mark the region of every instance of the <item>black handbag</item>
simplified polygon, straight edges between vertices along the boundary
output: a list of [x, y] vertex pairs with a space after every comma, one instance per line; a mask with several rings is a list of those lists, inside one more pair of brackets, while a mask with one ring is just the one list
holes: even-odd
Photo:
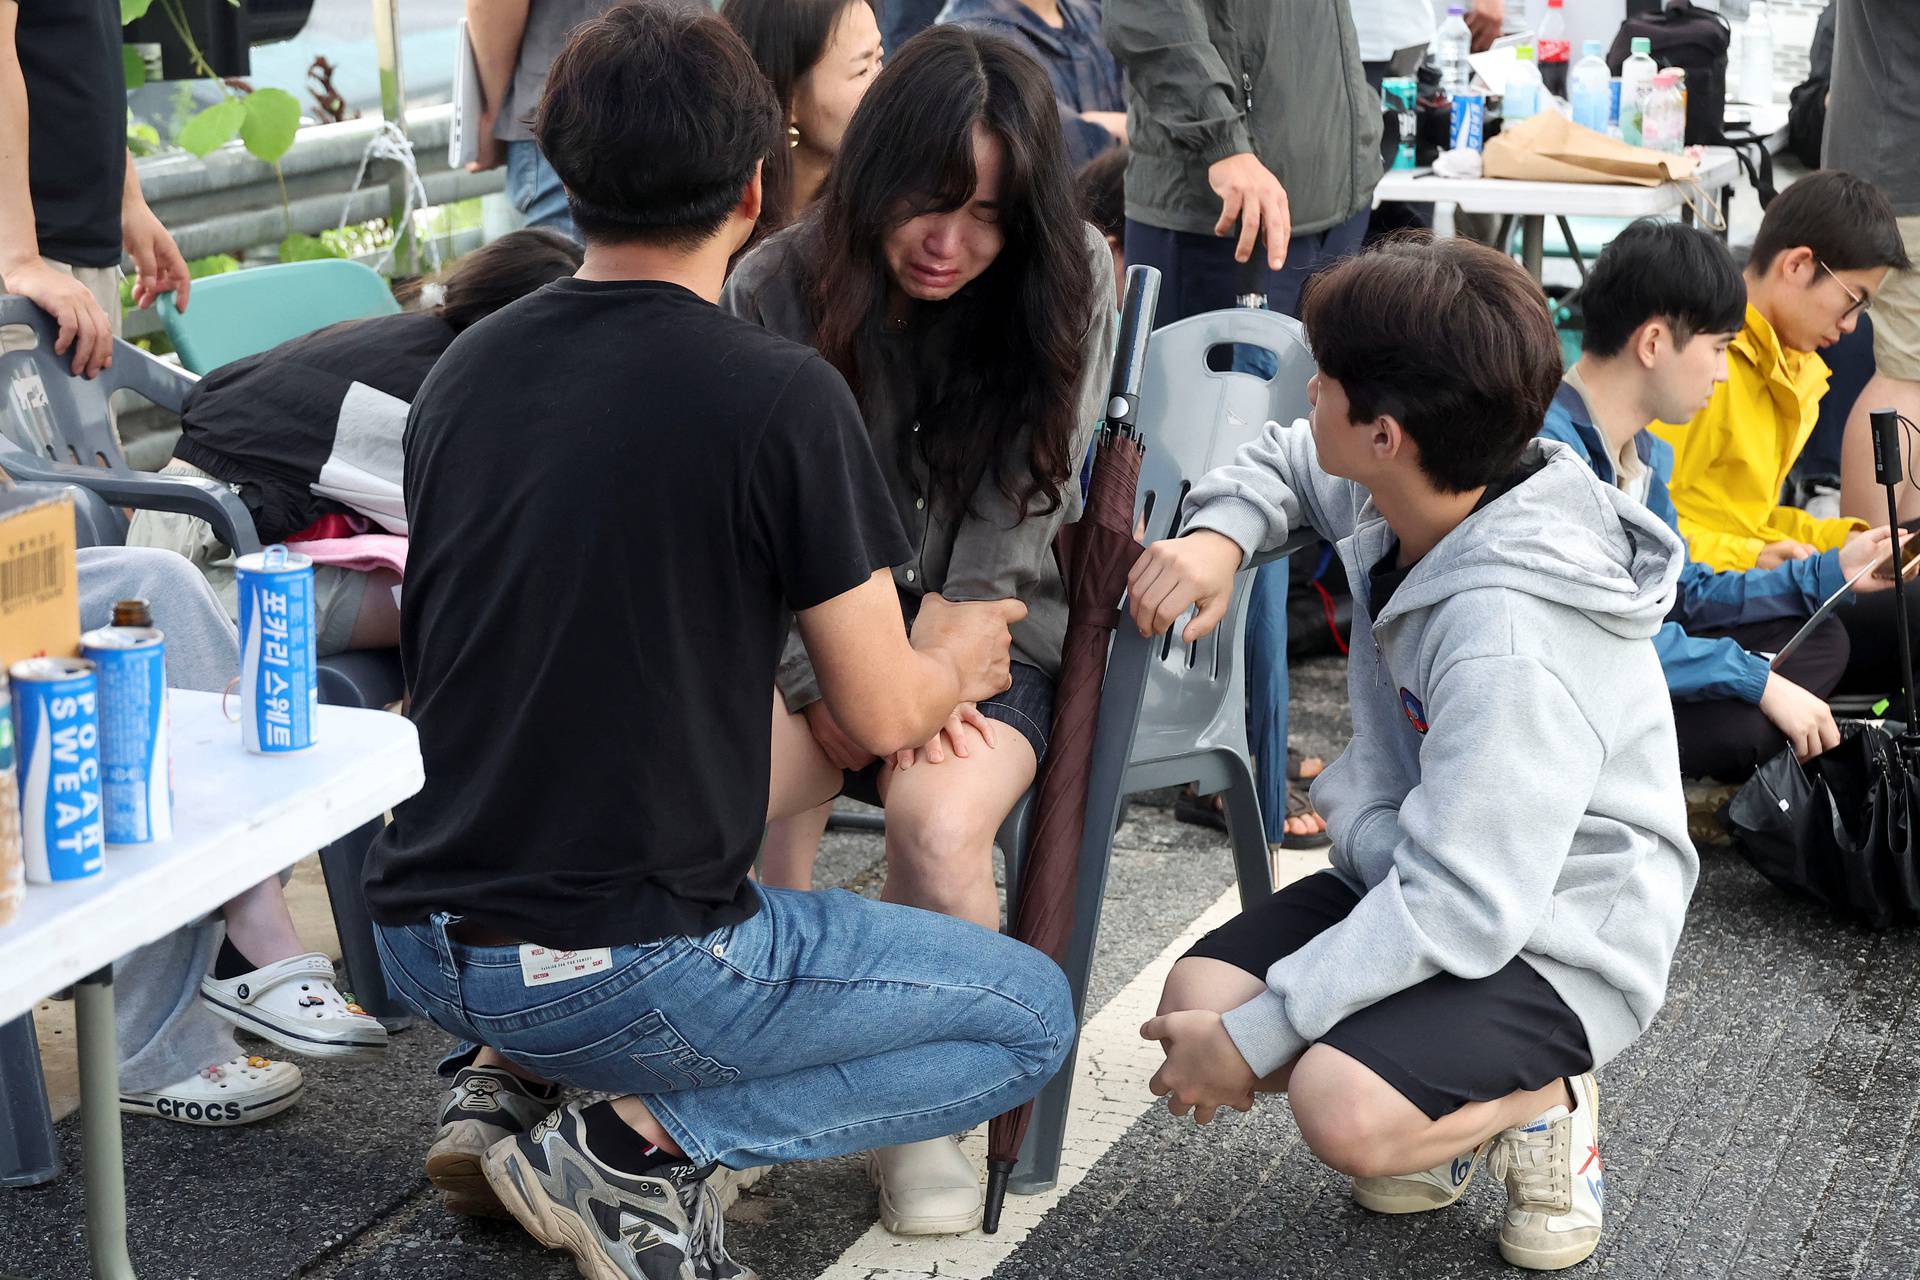
[[1803, 765], [1790, 748], [1766, 761], [1735, 795], [1726, 811], [1739, 851], [1756, 870], [1778, 886], [1875, 928], [1920, 924], [1920, 848], [1916, 848], [1916, 820], [1920, 820], [1920, 781], [1902, 762], [1898, 746], [1882, 728], [1858, 722], [1842, 722], [1842, 743]]

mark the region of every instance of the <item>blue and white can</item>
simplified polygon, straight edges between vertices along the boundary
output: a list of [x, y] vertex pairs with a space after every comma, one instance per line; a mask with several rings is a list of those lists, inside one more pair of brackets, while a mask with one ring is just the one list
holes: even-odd
[[243, 744], [250, 751], [269, 755], [300, 750], [313, 746], [318, 706], [313, 574], [310, 558], [277, 545], [236, 561], [239, 607]]
[[172, 838], [170, 728], [163, 633], [152, 627], [110, 626], [81, 635], [82, 655], [95, 664], [99, 688], [99, 724], [106, 842], [113, 845], [143, 844]]
[[53, 884], [100, 874], [105, 867], [98, 727], [98, 685], [94, 664], [82, 658], [42, 657], [17, 662], [9, 669], [20, 785], [23, 849], [27, 881], [39, 884]]
[[1486, 94], [1480, 91], [1459, 91], [1452, 96], [1449, 142], [1449, 149], [1479, 151], [1483, 149], [1485, 120]]

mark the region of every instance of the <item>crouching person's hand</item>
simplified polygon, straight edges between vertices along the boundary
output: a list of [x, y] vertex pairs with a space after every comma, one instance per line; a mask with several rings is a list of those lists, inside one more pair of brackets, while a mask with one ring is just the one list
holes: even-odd
[[1837, 746], [1840, 741], [1840, 733], [1830, 708], [1824, 700], [1802, 687], [1773, 672], [1768, 678], [1758, 708], [1786, 738], [1800, 760], [1805, 761]]
[[1210, 633], [1224, 616], [1231, 596], [1233, 578], [1244, 558], [1240, 546], [1224, 535], [1208, 530], [1201, 530], [1177, 538], [1163, 539], [1146, 548], [1129, 573], [1127, 588], [1131, 614], [1143, 637], [1164, 633], [1188, 608], [1197, 606], [1197, 614], [1182, 633], [1183, 642], [1190, 643]]
[[1141, 1027], [1142, 1038], [1159, 1041], [1168, 1059], [1149, 1081], [1150, 1092], [1166, 1099], [1169, 1110], [1178, 1117], [1191, 1113], [1197, 1124], [1208, 1124], [1222, 1106], [1245, 1112], [1253, 1107], [1256, 1077], [1227, 1032], [1220, 1013], [1202, 1010], [1184, 1010], [1156, 1016]]
[[911, 643], [920, 652], [942, 651], [954, 662], [960, 685], [960, 702], [980, 702], [1006, 691], [1010, 686], [1010, 626], [1026, 617], [1027, 607], [1017, 599], [955, 603], [931, 593], [923, 597], [912, 628]]

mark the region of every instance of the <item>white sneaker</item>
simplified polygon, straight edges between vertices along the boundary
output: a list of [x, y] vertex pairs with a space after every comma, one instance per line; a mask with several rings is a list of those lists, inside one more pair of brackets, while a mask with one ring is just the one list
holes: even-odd
[[1572, 1266], [1588, 1258], [1597, 1247], [1602, 1227], [1604, 1191], [1603, 1167], [1597, 1143], [1598, 1090], [1594, 1076], [1590, 1073], [1567, 1079], [1576, 1105], [1571, 1114], [1562, 1106], [1553, 1107], [1526, 1126], [1507, 1130], [1496, 1137], [1489, 1169], [1506, 1182], [1509, 1204], [1499, 1237], [1501, 1255], [1512, 1265], [1539, 1270], [1556, 1270]]
[[885, 1229], [899, 1235], [959, 1234], [981, 1226], [985, 1202], [979, 1173], [955, 1138], [942, 1138], [878, 1149], [869, 1153], [869, 1171], [879, 1189], [880, 1220]]
[[265, 1038], [289, 1052], [329, 1059], [373, 1057], [384, 1051], [388, 1034], [378, 1020], [344, 998], [335, 985], [334, 965], [321, 953], [308, 953], [271, 964], [231, 979], [202, 978], [202, 999], [217, 1013], [241, 1029]]
[[121, 1112], [158, 1116], [178, 1122], [203, 1126], [230, 1127], [265, 1119], [293, 1105], [304, 1086], [300, 1068], [290, 1063], [243, 1055], [206, 1068], [184, 1080], [152, 1092], [122, 1092], [120, 1099]]
[[1353, 1199], [1364, 1208], [1380, 1214], [1408, 1214], [1436, 1210], [1453, 1204], [1464, 1194], [1494, 1141], [1490, 1139], [1478, 1148], [1430, 1170], [1395, 1176], [1353, 1179], [1352, 1191]]

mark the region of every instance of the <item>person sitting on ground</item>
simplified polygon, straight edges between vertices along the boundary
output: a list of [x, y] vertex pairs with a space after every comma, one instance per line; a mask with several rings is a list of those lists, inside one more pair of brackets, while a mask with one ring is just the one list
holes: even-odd
[[742, 36], [760, 69], [769, 79], [787, 121], [786, 137], [776, 146], [766, 165], [764, 209], [755, 236], [770, 235], [804, 213], [816, 198], [857, 106], [882, 67], [882, 49], [878, 20], [871, 0], [725, 0], [719, 12]]
[[1250, 1110], [1257, 1092], [1286, 1092], [1306, 1143], [1323, 1162], [1353, 1177], [1355, 1200], [1378, 1213], [1412, 1213], [1453, 1204], [1485, 1160], [1507, 1188], [1498, 1246], [1509, 1263], [1542, 1270], [1572, 1266], [1594, 1251], [1603, 1222], [1595, 1072], [1645, 1030], [1659, 1008], [1699, 865], [1688, 835], [1670, 706], [1651, 638], [1670, 609], [1685, 555], [1677, 537], [1643, 506], [1600, 480], [1564, 445], [1532, 439], [1560, 377], [1559, 346], [1538, 288], [1506, 255], [1465, 240], [1391, 239], [1310, 283], [1303, 322], [1321, 371], [1310, 385], [1311, 421], [1267, 428], [1233, 463], [1198, 480], [1185, 504], [1187, 534], [1150, 545], [1129, 576], [1132, 617], [1149, 636], [1182, 621], [1187, 643], [1217, 627], [1242, 564], [1305, 524], [1338, 545], [1354, 590], [1356, 644], [1348, 661], [1354, 740], [1313, 786], [1333, 833], [1332, 869], [1302, 879], [1202, 939], [1171, 969], [1157, 1015], [1141, 1031], [1167, 1053], [1150, 1089], [1204, 1124], [1222, 1107]]
[[[821, 682], [805, 648], [790, 640], [773, 699], [775, 759], [810, 779], [817, 809], [770, 828], [759, 866], [762, 883], [805, 890], [833, 797], [844, 791], [887, 807], [885, 898], [997, 928], [1000, 914], [992, 864], [996, 830], [1033, 782], [1052, 727], [1053, 688], [1067, 625], [1066, 593], [1051, 545], [1060, 527], [1082, 510], [1077, 473], [1103, 409], [1116, 323], [1109, 252], [1079, 215], [1044, 75], [1013, 42], [948, 25], [920, 34], [890, 61], [856, 114], [821, 198], [807, 218], [750, 253], [730, 276], [721, 305], [787, 338], [815, 346], [857, 391], [873, 451], [912, 543], [892, 577], [908, 616], [934, 592], [958, 599], [1019, 598], [1031, 612], [1014, 628], [1013, 685], [1005, 694], [961, 707], [930, 740], [895, 755], [866, 749], [844, 729], [845, 709]], [[885, 1226], [907, 1234], [968, 1231], [982, 1219], [980, 1176], [955, 1142], [946, 1139], [874, 1153]]]
[[[408, 529], [401, 489], [401, 438], [410, 402], [454, 337], [476, 321], [579, 268], [582, 249], [566, 235], [550, 229], [524, 229], [501, 237], [465, 256], [421, 290], [424, 309], [337, 323], [212, 370], [189, 392], [168, 473], [236, 485], [263, 544], [344, 537], [376, 528], [403, 535]], [[316, 641], [321, 656], [353, 649], [391, 649], [399, 642], [398, 574], [393, 567], [360, 568], [315, 564]], [[176, 551], [201, 568], [232, 616], [238, 617], [232, 552], [203, 519], [183, 514], [142, 510], [134, 514], [126, 543]]]
[[1127, 142], [1126, 100], [1120, 67], [1104, 41], [1098, 0], [948, 0], [937, 20], [1009, 38], [1026, 50], [1046, 72], [1052, 84], [1063, 137], [1071, 162], [1077, 169], [1115, 144]]
[[[489, 1193], [543, 1244], [568, 1246], [587, 1275], [737, 1277], [705, 1176], [718, 1164], [741, 1168], [938, 1138], [1030, 1099], [1058, 1069], [1076, 1033], [1072, 1003], [1060, 969], [1033, 948], [966, 921], [854, 896], [755, 886], [749, 876], [765, 822], [819, 803], [814, 777], [769, 750], [769, 692], [792, 619], [852, 750], [885, 757], [927, 742], [959, 707], [1006, 691], [1017, 599], [952, 603], [928, 594], [909, 631], [889, 567], [912, 555], [847, 384], [819, 354], [717, 308], [727, 262], [749, 235], [761, 205], [761, 162], [781, 136], [779, 105], [737, 34], [712, 11], [677, 0], [635, 0], [583, 26], [553, 63], [535, 127], [588, 247], [581, 271], [458, 336], [418, 394], [405, 443], [411, 546], [401, 645], [426, 780], [373, 845], [365, 885], [383, 961], [398, 993], [466, 1045], [429, 1162], [430, 1180], [474, 1205]], [[552, 1083], [616, 1095], [540, 1118]]]
[[[296, 1103], [305, 1083], [297, 1065], [241, 1050], [232, 1034], [235, 1027], [299, 1055], [330, 1060], [377, 1057], [386, 1047], [386, 1028], [339, 992], [329, 958], [302, 944], [289, 913], [281, 878], [273, 877], [234, 897], [216, 913], [149, 944], [114, 963], [115, 1031], [120, 1053], [120, 1110], [205, 1127], [231, 1127], [267, 1119]], [[76, 553], [80, 619], [88, 627], [106, 624], [117, 600], [144, 599], [168, 644], [167, 676], [170, 687], [216, 693], [225, 690], [240, 664], [236, 628], [202, 576], [179, 556], [155, 548], [83, 547]]]
[[1779, 502], [1783, 486], [1816, 422], [1830, 371], [1816, 352], [1852, 332], [1890, 268], [1908, 267], [1896, 218], [1886, 198], [1867, 182], [1837, 171], [1818, 171], [1791, 184], [1768, 206], [1743, 273], [1748, 292], [1745, 322], [1729, 350], [1728, 379], [1707, 405], [1684, 424], [1656, 422], [1651, 430], [1675, 450], [1670, 492], [1694, 559], [1720, 570], [1770, 567], [1839, 547], [1866, 524], [1850, 518], [1818, 518]]
[[[1546, 415], [1541, 434], [1571, 446], [1601, 478], [1648, 507], [1678, 534], [1678, 518], [1667, 489], [1673, 450], [1646, 428], [1654, 421], [1684, 421], [1704, 407], [1727, 374], [1727, 350], [1744, 323], [1747, 293], [1739, 271], [1719, 238], [1680, 223], [1643, 220], [1630, 225], [1601, 253], [1581, 288], [1585, 353], [1565, 374]], [[1850, 655], [1846, 629], [1829, 616], [1775, 667], [1769, 663], [1827, 598], [1889, 554], [1890, 535], [1883, 528], [1807, 559], [1787, 560], [1774, 568], [1719, 572], [1690, 559], [1679, 577], [1676, 609], [1654, 638], [1674, 707], [1682, 774], [1738, 783], [1789, 742], [1803, 761], [1838, 744], [1839, 730], [1825, 700], [1843, 676]], [[1869, 573], [1854, 584], [1855, 592], [1883, 591], [1892, 581]]]

